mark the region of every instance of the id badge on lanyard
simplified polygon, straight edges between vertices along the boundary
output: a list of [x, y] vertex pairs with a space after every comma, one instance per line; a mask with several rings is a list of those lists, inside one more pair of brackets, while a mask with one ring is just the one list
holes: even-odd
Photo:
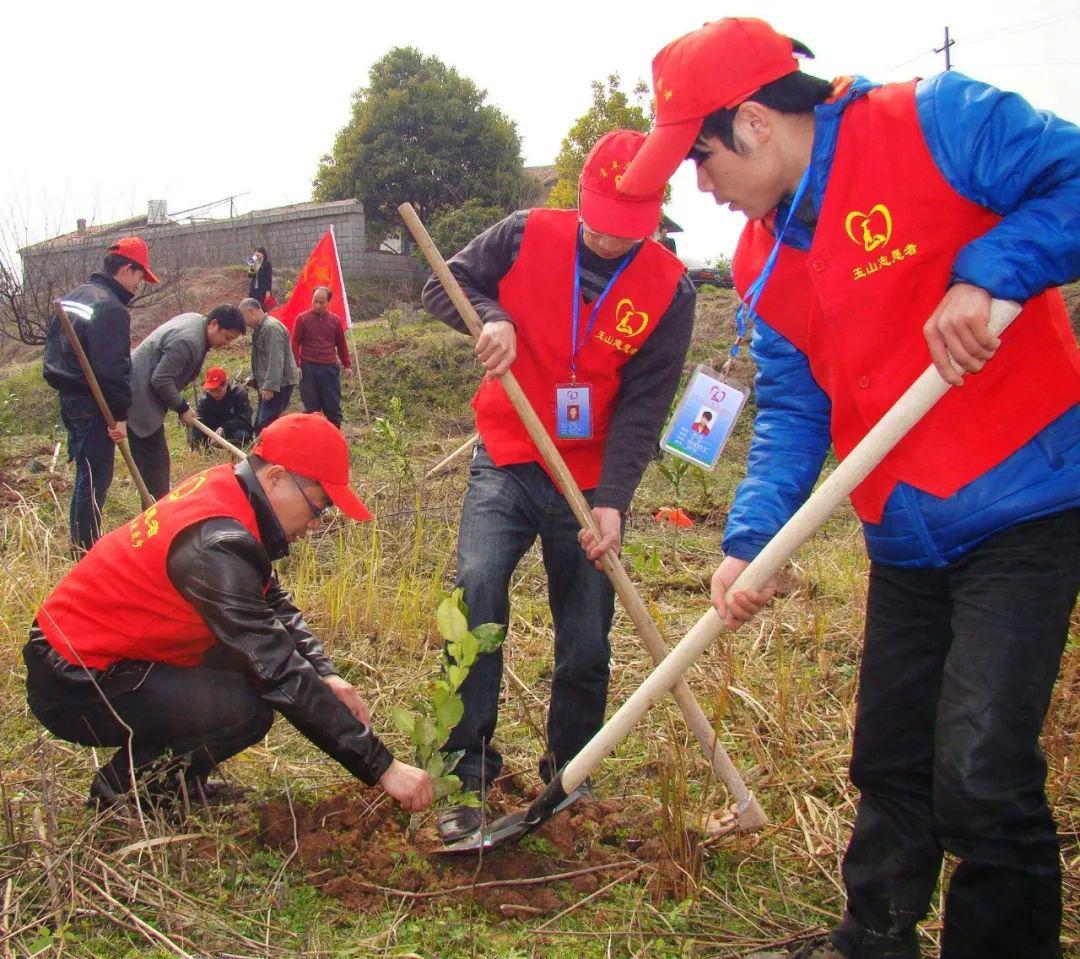
[[748, 391], [738, 383], [722, 378], [718, 373], [702, 364], [697, 366], [662, 439], [661, 446], [670, 453], [707, 470], [713, 469], [745, 403]]
[[613, 273], [599, 297], [595, 300], [591, 309], [584, 336], [580, 341], [578, 337], [580, 302], [580, 246], [582, 242], [582, 231], [579, 225], [577, 244], [575, 252], [570, 361], [570, 381], [555, 386], [556, 438], [560, 440], [584, 440], [593, 438], [593, 422], [590, 384], [578, 381], [576, 374], [576, 357], [591, 333], [603, 302], [625, 268], [633, 257], [635, 250], [628, 251]]
[[556, 384], [556, 438], [562, 440], [574, 440], [591, 439], [593, 434], [592, 426], [591, 389], [590, 385], [582, 382]]

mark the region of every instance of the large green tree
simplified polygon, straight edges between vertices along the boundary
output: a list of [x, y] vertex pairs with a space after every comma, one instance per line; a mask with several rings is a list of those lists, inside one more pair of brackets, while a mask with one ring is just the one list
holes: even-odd
[[523, 172], [520, 141], [515, 124], [495, 106], [485, 103], [486, 92], [433, 56], [425, 56], [413, 47], [395, 47], [371, 67], [367, 86], [354, 93], [351, 121], [337, 133], [331, 152], [322, 158], [313, 183], [315, 200], [358, 198], [363, 204], [371, 236], [381, 239], [401, 224], [395, 208], [404, 201], [412, 202], [424, 218], [475, 200], [508, 211], [521, 203], [529, 188]]
[[614, 129], [630, 129], [646, 132], [650, 129], [651, 119], [641, 104], [647, 89], [644, 83], [638, 82], [632, 91], [635, 102], [621, 89], [621, 80], [619, 74], [611, 74], [605, 83], [599, 80], [592, 83], [593, 103], [585, 113], [576, 120], [563, 140], [555, 164], [557, 179], [547, 201], [548, 206], [558, 208], [572, 208], [576, 206], [578, 181], [587, 154], [604, 134]]

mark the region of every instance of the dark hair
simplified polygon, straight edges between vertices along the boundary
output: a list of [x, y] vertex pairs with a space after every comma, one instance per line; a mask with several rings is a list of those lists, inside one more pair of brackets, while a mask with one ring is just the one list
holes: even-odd
[[233, 330], [243, 333], [247, 331], [241, 311], [237, 307], [230, 305], [221, 305], [212, 309], [207, 316], [207, 322], [216, 321], [219, 328]]
[[255, 248], [255, 251], [261, 254], [263, 258], [263, 265], [267, 267], [271, 267], [271, 263], [269, 255], [265, 247], [260, 246], [260, 247]]
[[[833, 93], [833, 83], [799, 71], [795, 71], [765, 85], [744, 100], [752, 100], [785, 115], [812, 113], [815, 107], [824, 102]], [[733, 123], [738, 107], [720, 109], [706, 116], [698, 137], [717, 137], [729, 151], [737, 152], [734, 136]], [[694, 147], [687, 157], [698, 162], [705, 159], [705, 155]], [[793, 40], [796, 52], [806, 56], [812, 56], [804, 46]]]
[[142, 266], [131, 259], [123, 255], [112, 253], [106, 253], [103, 262], [102, 272], [107, 276], [113, 277], [126, 265], [130, 265], [139, 269], [145, 271]]

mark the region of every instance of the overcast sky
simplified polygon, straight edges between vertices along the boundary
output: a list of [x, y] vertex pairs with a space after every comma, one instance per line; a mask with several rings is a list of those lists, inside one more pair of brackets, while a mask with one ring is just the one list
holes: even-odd
[[[760, 2], [733, 6], [684, 0], [646, 4], [554, 0], [530, 4], [415, 1], [411, 3], [254, 2], [102, 4], [40, 0], [7, 6], [0, 86], [6, 95], [0, 168], [0, 232], [18, 234], [19, 245], [73, 229], [78, 216], [101, 223], [145, 212], [148, 198], [162, 198], [172, 213], [238, 193], [237, 212], [305, 201], [320, 157], [349, 116], [351, 93], [366, 82], [368, 67], [392, 46], [410, 44], [439, 57], [488, 91], [488, 98], [517, 123], [527, 165], [551, 164], [571, 123], [590, 105], [590, 81], [618, 71], [627, 89], [639, 78], [650, 80], [650, 59], [667, 41], [724, 15], [756, 15], [807, 44], [818, 57], [803, 68], [823, 77], [857, 72], [878, 80], [901, 80], [943, 70], [944, 57], [932, 52], [950, 26], [954, 69], [1025, 95], [1034, 104], [1080, 122], [1080, 3], [1075, 0], [937, 0], [871, 0], [862, 4]], [[669, 214], [686, 229], [679, 252], [698, 259], [732, 251], [742, 220], [696, 192], [691, 164], [677, 173]]]

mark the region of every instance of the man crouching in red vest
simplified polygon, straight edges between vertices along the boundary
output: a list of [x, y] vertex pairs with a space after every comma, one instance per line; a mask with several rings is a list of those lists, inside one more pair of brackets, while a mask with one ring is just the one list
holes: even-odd
[[[509, 621], [508, 583], [522, 555], [540, 538], [555, 629], [555, 660], [545, 754], [539, 771], [547, 782], [602, 726], [609, 678], [609, 634], [615, 594], [597, 562], [608, 548], [619, 550], [624, 515], [652, 453], [678, 383], [692, 328], [696, 295], [679, 260], [651, 238], [658, 226], [664, 187], [640, 199], [619, 197], [615, 186], [645, 138], [640, 132], [614, 131], [601, 138], [585, 160], [579, 184], [579, 210], [535, 209], [517, 212], [485, 231], [448, 263], [485, 325], [475, 349], [488, 374], [473, 399], [481, 441], [475, 449], [459, 533], [457, 584], [464, 589], [471, 624]], [[446, 749], [465, 751], [457, 770], [467, 788], [482, 789], [500, 773], [501, 757], [493, 745], [502, 668], [501, 651], [480, 658], [461, 688], [466, 710]], [[496, 377], [510, 367], [592, 507], [602, 538], [579, 537], [579, 526]], [[455, 806], [440, 817], [439, 834], [449, 842], [474, 832], [482, 823], [479, 809]], [[435, 317], [464, 332], [464, 323], [434, 276], [424, 289], [424, 304]]]
[[[946, 850], [959, 860], [945, 895], [942, 959], [1057, 959], [1061, 954], [1061, 853], [1044, 790], [1046, 767], [1038, 742], [1080, 584], [1080, 355], [1056, 286], [1080, 277], [1080, 129], [1005, 93], [951, 71], [924, 80], [880, 86], [861, 77], [834, 84], [800, 73], [796, 57], [810, 52], [760, 20], [727, 18], [670, 43], [653, 61], [658, 125], [620, 186], [636, 193], [657, 190], [688, 154], [697, 162], [699, 188], [748, 218], [733, 264], [736, 286], [756, 316], [751, 350], [758, 368], [755, 429], [748, 470], [733, 503], [711, 598], [730, 625], [752, 618], [772, 592], [742, 591], [726, 604], [726, 589], [810, 494], [831, 442], [842, 459], [931, 361], [952, 388], [852, 494], [872, 559], [850, 776], [862, 795], [844, 866], [846, 914], [826, 942], [803, 944], [796, 954], [814, 959], [915, 959], [920, 953], [916, 924], [927, 914]], [[991, 296], [1021, 302], [1024, 311], [998, 341], [988, 330]]]
[[277, 710], [318, 747], [368, 785], [378, 784], [408, 811], [420, 811], [433, 800], [429, 774], [395, 760], [371, 729], [368, 709], [357, 691], [337, 671], [275, 575], [271, 563], [287, 554], [289, 544], [318, 528], [324, 513], [333, 505], [357, 521], [371, 516], [349, 485], [348, 447], [342, 435], [321, 415], [293, 414], [268, 425], [245, 462], [215, 467], [186, 479], [155, 505], [104, 538], [65, 576], [40, 607], [24, 651], [29, 708], [58, 737], [84, 745], [120, 747], [91, 782], [91, 801], [113, 803], [137, 783], [148, 798], [168, 802], [186, 790], [191, 797], [207, 796], [207, 776], [216, 765], [264, 738]]

